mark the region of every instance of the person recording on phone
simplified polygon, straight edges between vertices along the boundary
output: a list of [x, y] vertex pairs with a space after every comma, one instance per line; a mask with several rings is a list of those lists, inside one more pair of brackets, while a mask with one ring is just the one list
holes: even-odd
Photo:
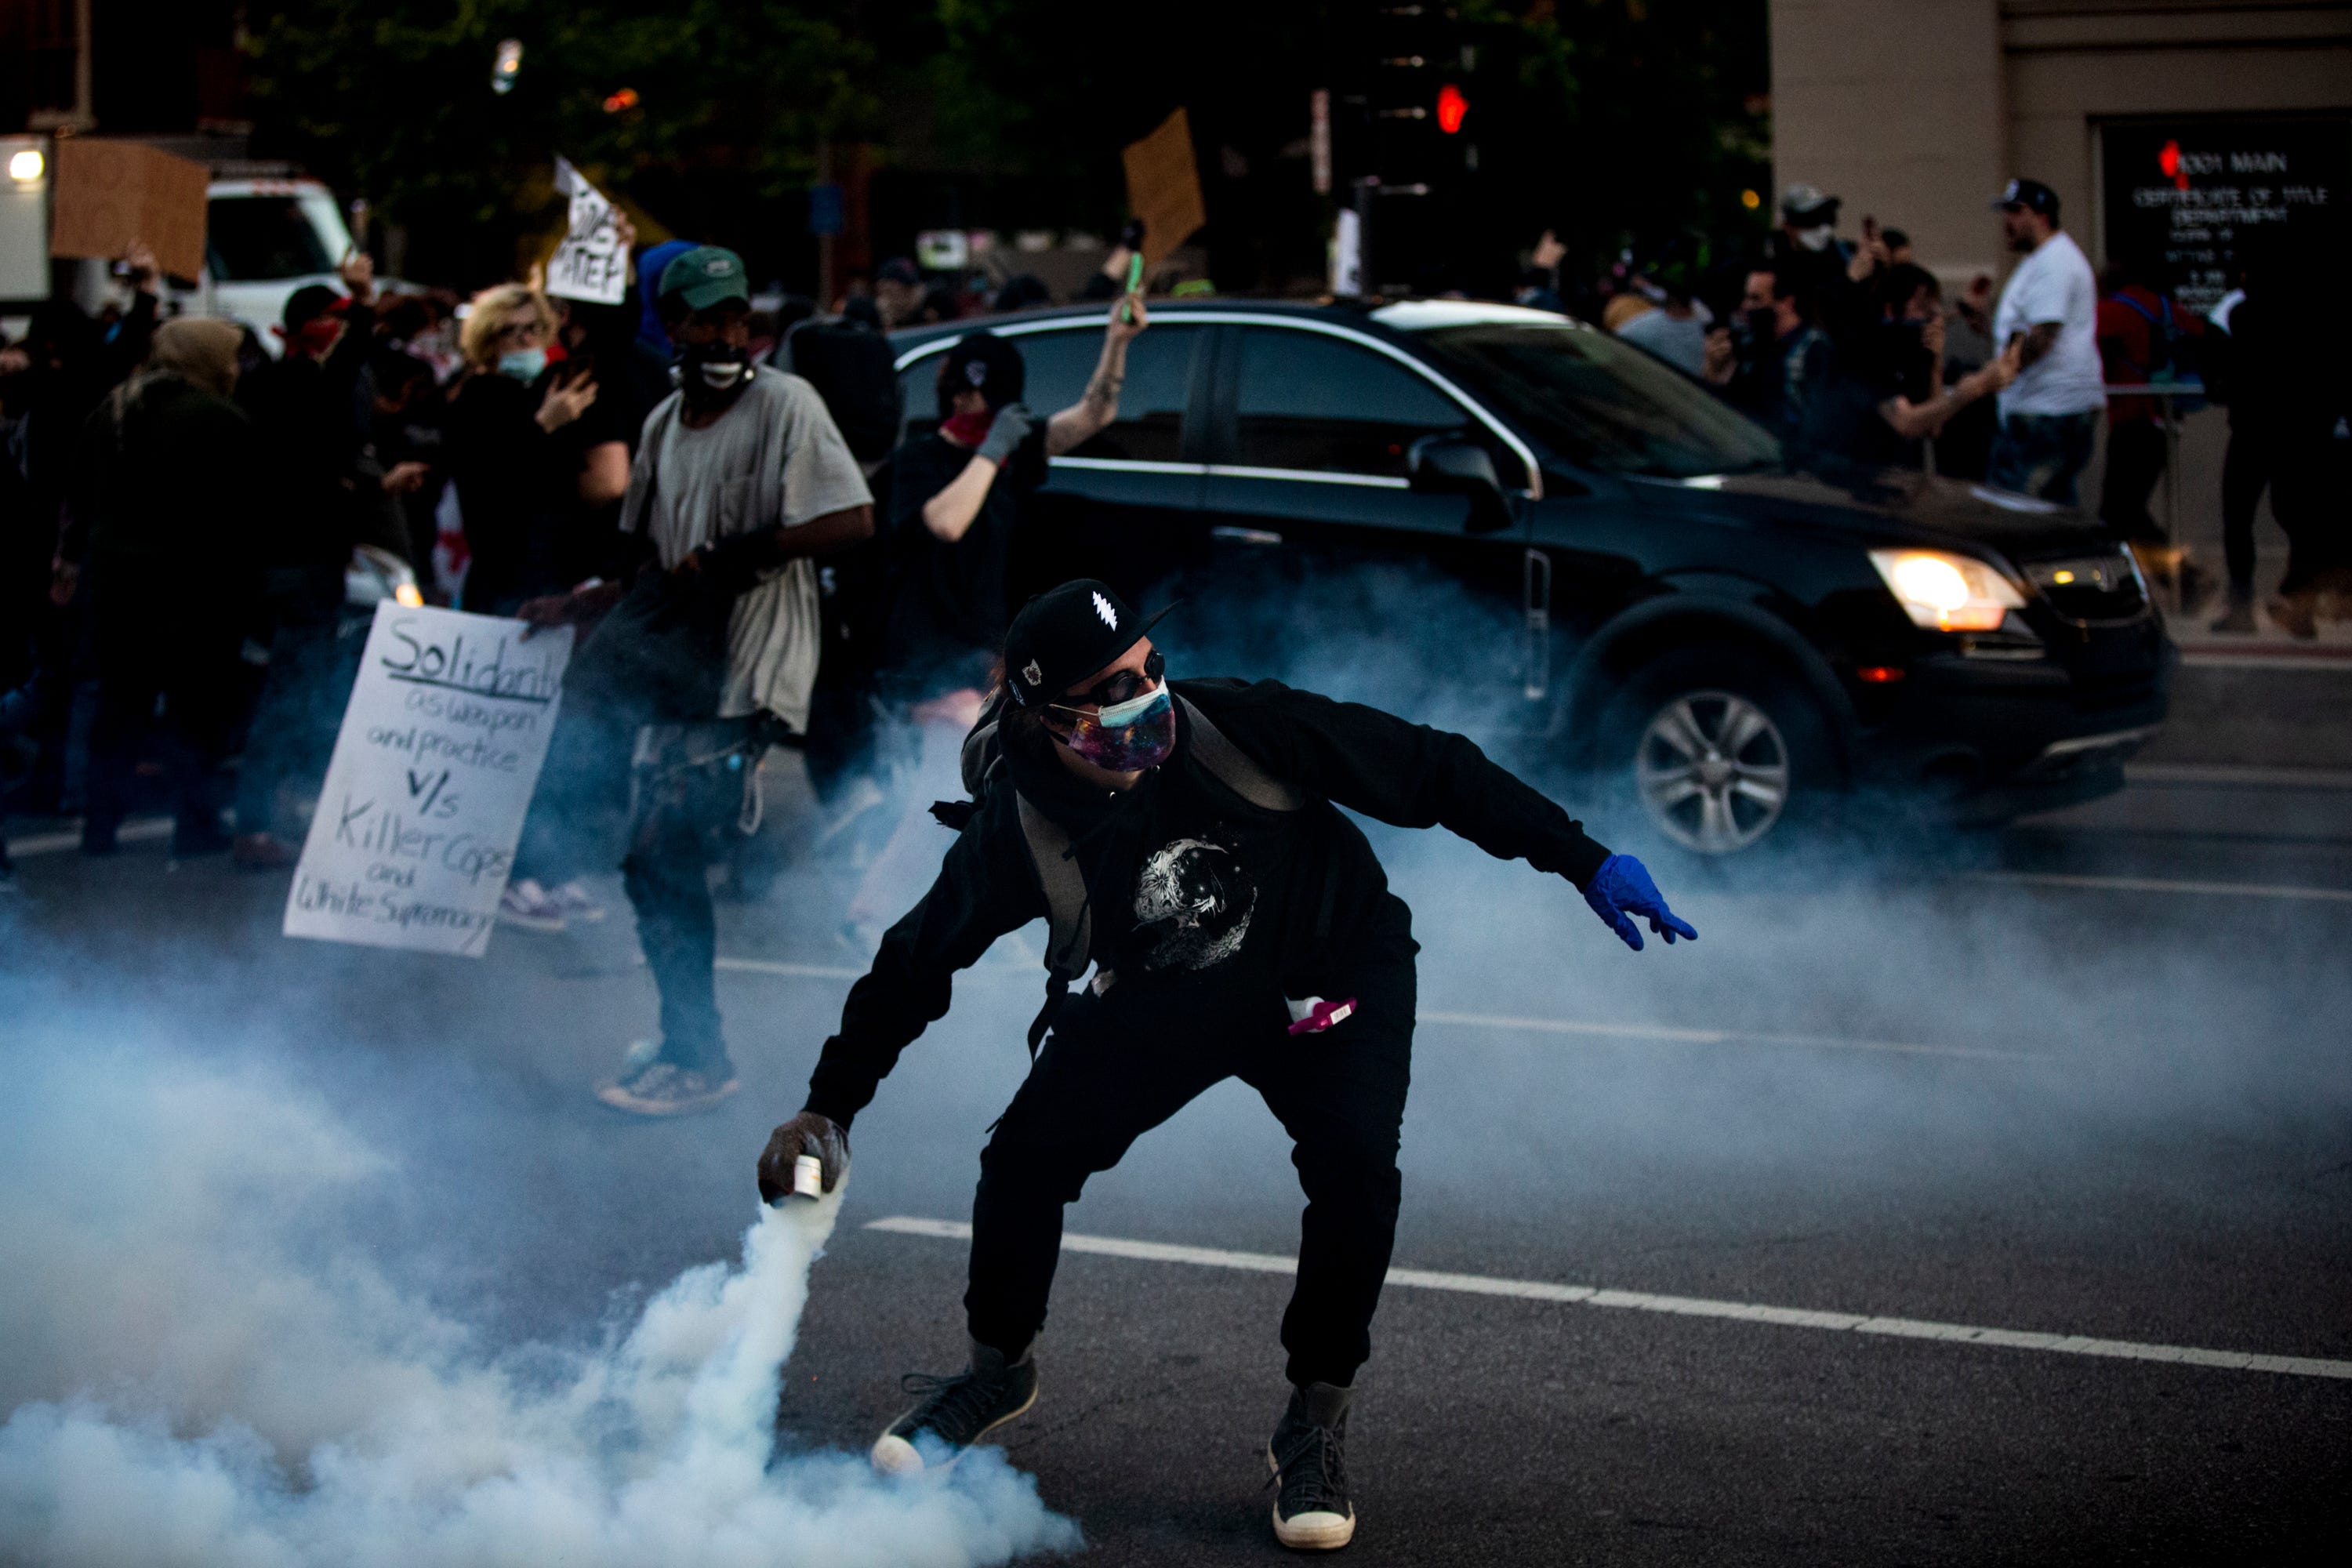
[[1639, 861], [1597, 844], [1559, 806], [1454, 734], [1270, 681], [1173, 679], [1143, 620], [1107, 584], [1077, 578], [1031, 600], [1007, 632], [990, 727], [972, 737], [974, 801], [935, 808], [958, 831], [932, 888], [889, 931], [821, 1053], [803, 1110], [775, 1130], [758, 1163], [758, 1186], [770, 1203], [793, 1191], [797, 1162], [814, 1155], [831, 1192], [848, 1165], [847, 1130], [910, 1043], [949, 1010], [952, 980], [1002, 936], [1043, 915], [1049, 921], [1046, 1002], [1027, 1032], [1034, 1064], [982, 1152], [965, 1312], [971, 1359], [963, 1373], [908, 1385], [922, 1396], [874, 1443], [871, 1462], [888, 1474], [934, 1468], [1032, 1406], [1039, 1392], [1033, 1346], [1046, 1317], [1066, 1206], [1139, 1138], [1230, 1077], [1255, 1089], [1288, 1131], [1306, 1198], [1296, 1289], [1280, 1329], [1292, 1393], [1266, 1448], [1277, 1539], [1301, 1550], [1344, 1546], [1357, 1525], [1342, 1451], [1355, 1375], [1367, 1360], [1402, 1198], [1397, 1153], [1411, 1065], [1416, 986], [1412, 917], [1345, 807], [1397, 826], [1447, 826], [1490, 854], [1562, 878], [1629, 948], [1643, 946], [1637, 919], [1669, 942], [1698, 934], [1672, 913]]

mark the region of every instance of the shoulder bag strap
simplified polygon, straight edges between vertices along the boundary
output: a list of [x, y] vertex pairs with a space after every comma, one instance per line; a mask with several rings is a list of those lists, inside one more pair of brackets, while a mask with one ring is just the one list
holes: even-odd
[[1290, 784], [1273, 774], [1233, 743], [1189, 699], [1175, 697], [1192, 728], [1192, 752], [1208, 772], [1249, 804], [1266, 810], [1287, 812], [1298, 810], [1307, 804], [1307, 797]]

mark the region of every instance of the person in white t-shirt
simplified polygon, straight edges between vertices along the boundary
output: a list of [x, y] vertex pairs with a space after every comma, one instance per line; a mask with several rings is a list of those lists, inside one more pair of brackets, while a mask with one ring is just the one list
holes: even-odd
[[2097, 287], [2093, 269], [2081, 249], [2061, 228], [2057, 194], [2038, 181], [2013, 178], [1993, 205], [2001, 211], [2007, 241], [2023, 257], [2002, 289], [1995, 312], [1993, 340], [1998, 346], [2018, 345], [2021, 370], [1998, 401], [1999, 423], [1987, 479], [1999, 488], [2073, 506], [2077, 501], [2076, 480], [2091, 457], [2098, 416], [2105, 406], [2102, 362], [2096, 341]]

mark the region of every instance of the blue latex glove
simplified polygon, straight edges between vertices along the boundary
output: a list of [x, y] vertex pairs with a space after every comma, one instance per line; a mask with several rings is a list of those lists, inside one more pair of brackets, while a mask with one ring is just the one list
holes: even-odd
[[1652, 930], [1670, 945], [1679, 937], [1695, 941], [1698, 934], [1693, 927], [1672, 913], [1645, 868], [1633, 857], [1613, 853], [1604, 861], [1583, 891], [1588, 905], [1632, 950], [1642, 951], [1644, 942], [1633, 916], [1647, 918]]

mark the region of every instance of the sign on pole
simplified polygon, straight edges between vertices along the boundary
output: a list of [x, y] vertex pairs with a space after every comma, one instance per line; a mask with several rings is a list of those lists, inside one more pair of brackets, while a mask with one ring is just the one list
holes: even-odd
[[50, 221], [50, 255], [60, 258], [119, 258], [135, 239], [147, 242], [163, 272], [192, 282], [203, 278], [206, 236], [208, 172], [205, 165], [137, 142], [70, 136], [56, 142], [52, 174], [54, 199]]
[[569, 196], [568, 231], [546, 266], [546, 290], [548, 294], [604, 304], [617, 304], [625, 296], [629, 279], [629, 259], [617, 230], [614, 205], [562, 156], [556, 158], [556, 188]]
[[387, 602], [379, 605], [289, 899], [283, 929], [286, 935], [479, 957], [485, 951], [554, 722], [573, 635], [568, 627], [518, 640], [526, 625], [518, 621]]
[[1142, 252], [1148, 264], [1154, 267], [1191, 238], [1207, 221], [1186, 110], [1180, 107], [1152, 132], [1122, 150], [1129, 207], [1145, 224]]

